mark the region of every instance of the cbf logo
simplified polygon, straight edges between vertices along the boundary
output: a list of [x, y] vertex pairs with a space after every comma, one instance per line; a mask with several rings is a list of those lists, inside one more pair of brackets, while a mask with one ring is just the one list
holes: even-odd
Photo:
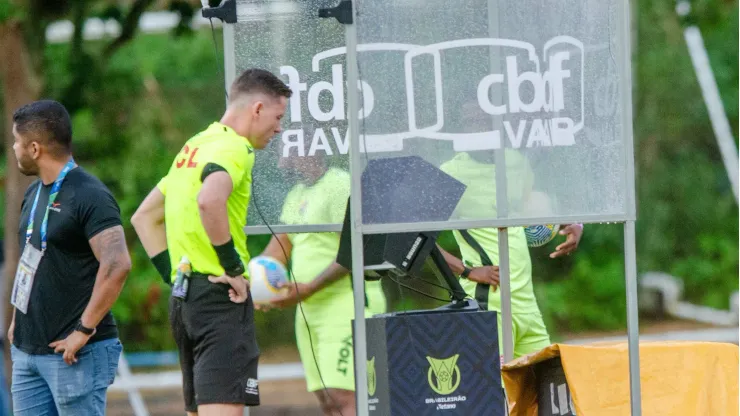
[[[293, 92], [289, 102], [289, 124], [282, 135], [283, 157], [313, 155], [318, 152], [346, 154], [348, 150], [346, 100], [348, 88], [356, 88], [361, 97], [359, 114], [362, 146], [369, 152], [393, 152], [403, 150], [405, 139], [418, 138], [452, 141], [456, 151], [497, 149], [502, 147], [569, 146], [575, 144], [575, 135], [584, 127], [584, 48], [582, 42], [570, 36], [558, 36], [545, 42], [540, 53], [529, 43], [510, 39], [488, 38], [462, 39], [423, 46], [397, 43], [358, 44], [358, 59], [366, 67], [376, 65], [379, 70], [364, 70], [356, 86], [346, 86], [344, 63], [346, 48], [335, 48], [315, 54], [311, 62], [311, 72], [302, 74], [293, 65], [280, 66], [280, 72]], [[485, 117], [484, 123], [466, 121], [460, 111], [471, 103], [477, 108], [471, 110]], [[460, 98], [460, 91], [470, 92], [468, 99]], [[300, 127], [307, 124], [314, 126], [309, 133]], [[483, 69], [471, 70], [475, 63]]]
[[426, 357], [430, 365], [428, 372], [428, 381], [429, 385], [433, 391], [441, 395], [448, 395], [454, 393], [460, 385], [461, 377], [459, 368], [457, 365], [457, 361], [459, 354], [453, 356], [445, 359], [438, 359], [428, 356]]

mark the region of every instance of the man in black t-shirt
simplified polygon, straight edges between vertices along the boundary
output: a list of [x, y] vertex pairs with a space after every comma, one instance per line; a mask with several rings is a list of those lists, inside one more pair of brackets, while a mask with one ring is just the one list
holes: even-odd
[[119, 207], [110, 192], [101, 181], [74, 163], [71, 152], [71, 121], [66, 109], [57, 102], [45, 100], [32, 103], [17, 110], [13, 118], [14, 152], [23, 175], [40, 177], [26, 191], [22, 206], [18, 237], [22, 254], [11, 295], [15, 310], [8, 336], [11, 346], [13, 373], [11, 390], [15, 415], [57, 414], [62, 415], [101, 415], [105, 413], [106, 390], [114, 380], [122, 348], [115, 323], [110, 311], [122, 288], [131, 264], [121, 224]]

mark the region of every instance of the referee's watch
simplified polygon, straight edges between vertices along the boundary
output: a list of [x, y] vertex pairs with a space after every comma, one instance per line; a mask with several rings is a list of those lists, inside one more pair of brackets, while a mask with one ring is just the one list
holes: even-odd
[[94, 332], [94, 328], [88, 328], [83, 325], [81, 319], [80, 319], [74, 329], [76, 331], [82, 332], [84, 334], [89, 336], [93, 334]]
[[464, 269], [462, 273], [461, 272], [461, 277], [465, 278], [467, 279], [472, 271], [473, 270], [466, 266], [464, 266]]

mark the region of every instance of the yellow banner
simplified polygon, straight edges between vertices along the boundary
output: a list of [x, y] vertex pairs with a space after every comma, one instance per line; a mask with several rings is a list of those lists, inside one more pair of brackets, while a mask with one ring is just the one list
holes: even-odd
[[[738, 415], [738, 346], [733, 344], [704, 342], [647, 342], [640, 344], [640, 372], [642, 403], [642, 414], [654, 416]], [[560, 356], [575, 412], [579, 416], [630, 416], [629, 368], [627, 343], [599, 343], [587, 345], [554, 344], [536, 353], [520, 358], [503, 365], [502, 372], [512, 416], [538, 416], [537, 389], [534, 365], [551, 358]]]

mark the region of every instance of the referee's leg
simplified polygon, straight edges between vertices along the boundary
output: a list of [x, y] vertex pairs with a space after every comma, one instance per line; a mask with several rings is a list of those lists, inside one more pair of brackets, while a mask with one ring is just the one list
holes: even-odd
[[193, 374], [194, 360], [192, 344], [186, 330], [183, 320], [183, 301], [182, 301], [171, 296], [169, 303], [169, 315], [171, 330], [177, 346], [182, 376], [183, 396], [185, 403], [185, 410], [189, 416], [197, 416], [197, 405], [195, 401], [194, 380]]
[[254, 324], [254, 307], [250, 296], [245, 303], [236, 304], [229, 300], [228, 291], [230, 286], [218, 283], [210, 283], [205, 276], [195, 276], [191, 281], [187, 300], [183, 306], [183, 315], [185, 324], [193, 344], [194, 360], [193, 372], [195, 399], [199, 416], [242, 416], [244, 406], [259, 406], [259, 385], [257, 377], [257, 369], [260, 352], [257, 345]]

